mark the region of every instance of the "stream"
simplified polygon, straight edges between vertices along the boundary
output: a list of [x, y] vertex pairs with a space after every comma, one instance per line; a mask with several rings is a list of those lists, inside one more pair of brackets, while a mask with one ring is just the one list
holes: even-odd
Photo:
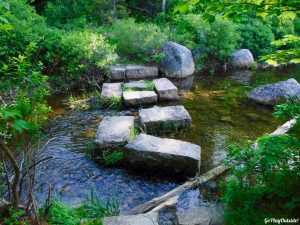
[[[119, 201], [121, 214], [131, 208], [169, 191], [184, 181], [169, 177], [159, 177], [154, 174], [130, 171], [122, 168], [113, 167], [103, 168], [98, 166], [90, 159], [86, 153], [101, 119], [108, 115], [136, 115], [135, 111], [130, 109], [120, 112], [105, 110], [75, 111], [67, 111], [62, 104], [63, 97], [56, 97], [49, 100], [54, 112], [49, 122], [44, 129], [48, 140], [53, 138], [42, 152], [42, 158], [53, 157], [38, 165], [36, 192], [39, 203], [43, 204], [47, 196], [49, 187], [53, 188], [52, 194], [63, 202], [71, 205], [78, 204], [89, 197], [92, 191], [101, 199], [113, 198]], [[201, 173], [205, 172], [222, 162], [226, 154], [226, 146], [231, 143], [252, 140], [266, 133], [271, 132], [281, 123], [272, 117], [272, 108], [261, 106], [249, 101], [245, 96], [246, 92], [259, 85], [285, 80], [292, 77], [300, 81], [300, 68], [293, 68], [277, 71], [232, 71], [224, 74], [212, 75], [205, 75], [197, 74], [180, 81], [173, 81], [180, 88], [181, 104], [185, 107], [192, 117], [192, 124], [188, 131], [165, 136], [190, 142], [200, 145], [202, 150], [201, 157]], [[201, 204], [202, 200], [199, 191], [192, 191], [179, 198], [183, 208], [189, 205]]]

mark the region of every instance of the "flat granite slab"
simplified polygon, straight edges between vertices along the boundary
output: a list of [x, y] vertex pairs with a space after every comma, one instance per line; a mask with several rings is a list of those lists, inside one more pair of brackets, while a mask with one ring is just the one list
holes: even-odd
[[126, 78], [125, 74], [126, 68], [123, 66], [112, 66], [111, 69], [111, 79], [114, 80], [125, 80]]
[[134, 126], [134, 117], [132, 116], [106, 116], [108, 117], [104, 117], [102, 121], [101, 121], [96, 133], [96, 136], [94, 141], [95, 147], [99, 148], [112, 147], [116, 145], [125, 145], [130, 139], [131, 134], [131, 130]]
[[157, 94], [153, 91], [125, 91], [127, 92], [123, 92], [123, 96], [124, 102], [126, 106], [137, 106], [149, 104], [153, 104], [157, 103]]
[[149, 88], [149, 84], [145, 81], [143, 80], [139, 80], [141, 81], [135, 81], [127, 83], [124, 83], [123, 86], [123, 90], [125, 89], [126, 92], [126, 89], [135, 89], [135, 91], [139, 91], [139, 90], [141, 91], [146, 89]]
[[146, 133], [153, 133], [170, 132], [178, 130], [187, 128], [191, 122], [191, 118], [189, 114], [183, 106], [179, 105], [177, 106], [173, 106], [159, 107], [155, 106], [151, 108], [145, 109], [139, 109], [139, 116], [141, 125], [145, 130]]
[[154, 212], [150, 213], [134, 215], [126, 215], [122, 216], [106, 217], [103, 218], [103, 225], [159, 225], [158, 220], [158, 214], [157, 212]]
[[109, 98], [113, 97], [122, 98], [122, 84], [120, 83], [104, 83], [102, 87], [101, 97], [104, 98]]
[[138, 79], [149, 78], [153, 78], [158, 77], [158, 68], [156, 67], [140, 65], [128, 65], [126, 68], [126, 77], [129, 79]]
[[166, 101], [179, 100], [178, 91], [177, 87], [168, 79], [166, 78], [159, 78], [161, 79], [157, 79], [153, 80], [154, 86], [155, 84], [155, 89], [158, 95], [160, 101]]
[[201, 150], [200, 146], [195, 144], [174, 139], [162, 138], [144, 134], [140, 134], [136, 139], [129, 143], [125, 147], [125, 155], [124, 160], [130, 164], [131, 166], [143, 169], [158, 170], [163, 172], [178, 173], [182, 175], [189, 176], [195, 176], [199, 170], [200, 166]]

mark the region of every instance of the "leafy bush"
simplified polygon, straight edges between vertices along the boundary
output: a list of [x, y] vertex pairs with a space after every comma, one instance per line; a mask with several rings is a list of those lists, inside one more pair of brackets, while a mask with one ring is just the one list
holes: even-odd
[[[104, 37], [100, 34], [93, 32], [89, 28], [78, 31], [67, 31], [50, 28], [47, 25], [44, 18], [36, 14], [32, 7], [27, 4], [25, 0], [9, 0], [10, 6], [10, 13], [7, 17], [14, 29], [9, 32], [0, 32], [0, 40], [2, 44], [0, 47], [0, 66], [9, 61], [12, 57], [17, 56], [20, 52], [24, 52], [27, 45], [31, 42], [36, 44], [38, 51], [31, 58], [33, 64], [37, 64], [40, 60], [45, 66], [43, 73], [50, 75], [50, 81], [55, 82], [55, 88], [69, 88], [77, 84], [83, 85], [88, 82], [92, 83], [97, 78], [102, 80], [106, 69], [113, 63], [116, 58], [114, 51], [114, 47], [107, 43]], [[83, 80], [82, 74], [85, 76]]]
[[117, 19], [121, 19], [127, 16], [126, 5], [124, 0], [96, 0], [98, 1], [90, 0], [55, 0], [53, 1], [49, 1], [45, 9], [45, 15], [49, 24], [57, 27], [64, 28], [72, 24], [76, 21], [85, 21], [84, 26], [87, 23], [92, 23], [100, 25], [111, 23]]
[[271, 43], [274, 39], [274, 34], [273, 34], [271, 26], [268, 24], [259, 19], [247, 19], [247, 20], [239, 24], [238, 29], [238, 30], [241, 34], [241, 38], [239, 41], [240, 48], [245, 48], [250, 50], [253, 54], [256, 59], [260, 56], [270, 53], [274, 50], [274, 46], [271, 45]]
[[205, 45], [204, 41], [206, 37], [209, 32], [209, 23], [203, 20], [203, 19], [200, 15], [190, 14], [186, 14], [188, 15], [184, 15], [176, 16], [173, 20], [171, 24], [174, 28], [171, 33], [171, 39], [176, 42], [181, 44], [192, 50], [197, 49], [206, 49], [206, 45]]
[[109, 37], [112, 42], [117, 46], [116, 52], [122, 57], [133, 60], [144, 62], [149, 62], [154, 61], [157, 56], [161, 53], [161, 49], [162, 45], [166, 42], [168, 37], [166, 31], [161, 29], [157, 25], [149, 23], [137, 23], [133, 18], [129, 18], [131, 19], [118, 20], [112, 24], [109, 33]]
[[223, 198], [223, 202], [227, 205], [225, 217], [227, 224], [242, 224], [246, 225], [259, 224], [263, 224], [264, 218], [296, 218], [300, 209], [300, 163], [299, 159], [300, 149], [300, 140], [289, 135], [278, 135], [276, 136], [264, 136], [258, 139], [258, 146], [256, 149], [251, 143], [244, 147], [234, 146], [229, 146], [229, 153], [230, 161], [234, 167], [232, 171], [232, 177], [226, 185], [226, 189]]

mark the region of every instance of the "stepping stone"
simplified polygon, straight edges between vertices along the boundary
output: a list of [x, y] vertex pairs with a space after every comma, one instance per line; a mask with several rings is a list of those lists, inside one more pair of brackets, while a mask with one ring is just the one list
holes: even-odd
[[139, 110], [139, 116], [141, 125], [145, 128], [146, 128], [146, 133], [153, 133], [170, 132], [176, 130], [187, 128], [190, 124], [191, 122], [191, 118], [189, 114], [183, 106], [179, 105], [177, 106], [173, 106], [159, 107], [155, 106], [151, 108]]
[[151, 213], [135, 215], [113, 216], [115, 217], [104, 217], [103, 220], [103, 225], [159, 225], [158, 220], [158, 214], [157, 212], [153, 212]]
[[125, 74], [126, 68], [122, 66], [112, 66], [111, 69], [111, 79], [114, 80], [125, 80], [126, 76], [125, 78]]
[[173, 139], [163, 138], [156, 137], [151, 135], [141, 134], [136, 139], [125, 146], [125, 155], [124, 160], [134, 167], [145, 169], [162, 171], [163, 172], [180, 173], [181, 175], [194, 176], [199, 171], [200, 165], [200, 161], [201, 149], [198, 145], [186, 142]]
[[108, 117], [104, 117], [102, 121], [101, 121], [96, 133], [96, 137], [94, 141], [94, 143], [98, 148], [111, 147], [118, 145], [123, 145], [130, 141], [131, 135], [131, 131], [134, 126], [134, 117], [132, 116], [111, 116], [113, 117], [106, 116]]
[[104, 83], [102, 87], [101, 97], [104, 98], [109, 98], [113, 97], [122, 98], [122, 87], [121, 83]]
[[161, 79], [157, 79], [153, 80], [154, 86], [155, 84], [155, 89], [158, 95], [160, 101], [164, 101], [179, 100], [178, 91], [177, 87], [168, 79], [166, 78], [159, 78]]
[[123, 90], [126, 91], [126, 89], [132, 89], [141, 90], [141, 91], [146, 89], [149, 88], [149, 83], [148, 83], [143, 80], [135, 82], [124, 83], [123, 86]]
[[158, 77], [158, 68], [156, 67], [147, 66], [139, 65], [128, 65], [126, 68], [126, 77], [129, 79], [136, 79], [149, 78], [154, 77], [152, 78]]
[[123, 96], [124, 102], [126, 106], [138, 106], [142, 105], [151, 104], [157, 103], [157, 94], [153, 91], [125, 91], [124, 93], [123, 91]]

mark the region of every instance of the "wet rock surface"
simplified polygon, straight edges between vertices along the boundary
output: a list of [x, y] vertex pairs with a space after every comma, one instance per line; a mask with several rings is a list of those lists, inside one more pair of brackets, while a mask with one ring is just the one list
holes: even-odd
[[134, 117], [132, 116], [107, 116], [105, 117], [104, 117], [99, 126], [97, 130], [96, 135], [94, 142], [97, 148], [114, 147], [112, 146], [121, 145], [125, 145], [130, 139], [130, 135], [131, 131], [134, 127]]
[[121, 83], [104, 83], [102, 87], [101, 97], [104, 98], [109, 98], [113, 97], [122, 98], [122, 87]]
[[252, 53], [247, 49], [242, 49], [235, 51], [232, 55], [231, 61], [232, 65], [236, 68], [251, 68], [255, 62]]
[[287, 98], [294, 97], [300, 97], [300, 84], [294, 79], [292, 78], [285, 81], [281, 81], [276, 83], [264, 85], [262, 85], [254, 89], [249, 93], [248, 92], [247, 97], [259, 103], [265, 104], [268, 105], [275, 105], [281, 102], [281, 101], [285, 101], [289, 99]]
[[177, 87], [169, 80], [166, 78], [162, 78], [153, 80], [155, 87], [155, 91], [157, 92], [159, 100], [162, 101], [166, 101], [179, 100], [178, 91]]
[[164, 57], [161, 64], [161, 69], [165, 75], [166, 77], [173, 78], [183, 78], [189, 76], [193, 74], [195, 70], [195, 65], [194, 63], [192, 54], [190, 50], [184, 46], [178, 44], [174, 42], [170, 41], [164, 47]]
[[172, 106], [158, 107], [156, 106], [151, 108], [139, 110], [139, 116], [142, 126], [146, 128], [146, 132], [149, 133], [153, 133], [161, 131], [171, 132], [169, 131], [185, 128], [189, 126], [191, 122], [191, 118], [189, 114], [186, 109], [182, 106], [180, 105], [176, 105], [178, 106]]
[[123, 91], [123, 96], [124, 102], [126, 106], [138, 106], [157, 103], [157, 94], [153, 91], [125, 91], [124, 93]]
[[156, 67], [140, 65], [129, 65], [127, 66], [126, 67], [126, 78], [129, 79], [137, 79], [150, 78], [154, 78], [158, 76], [158, 68]]
[[201, 150], [200, 146], [194, 144], [173, 139], [165, 138], [161, 138], [145, 134], [141, 134], [134, 140], [125, 146], [125, 161], [129, 163], [133, 167], [142, 169], [155, 170], [160, 171], [164, 173], [176, 173], [185, 176], [195, 176], [199, 170], [200, 166], [200, 162]]
[[154, 212], [155, 213], [150, 213], [144, 214], [124, 216], [109, 217], [105, 217], [103, 220], [103, 225], [159, 225], [158, 220], [158, 213]]

